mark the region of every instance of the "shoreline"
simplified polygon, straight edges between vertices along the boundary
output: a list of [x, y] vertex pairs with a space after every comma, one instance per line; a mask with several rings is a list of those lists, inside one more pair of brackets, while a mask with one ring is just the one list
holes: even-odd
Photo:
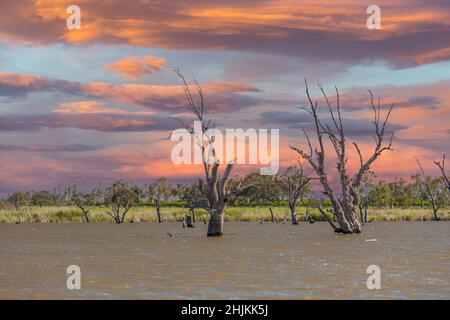
[[[36, 207], [30, 206], [16, 209], [6, 208], [0, 209], [0, 223], [65, 223], [69, 222], [80, 223], [85, 223], [83, 214], [77, 207], [65, 206]], [[413, 208], [369, 208], [368, 213], [368, 220], [371, 222], [388, 221], [433, 221], [432, 209], [411, 207]], [[271, 223], [270, 206], [261, 206], [257, 207], [230, 207], [226, 209], [225, 216], [225, 222], [237, 221], [242, 222], [267, 222]], [[153, 207], [135, 207], [130, 210], [125, 219], [125, 223], [135, 223], [144, 222], [157, 223], [156, 209]], [[190, 210], [186, 208], [174, 207], [161, 207], [162, 222], [181, 222], [185, 216], [191, 214]], [[89, 213], [91, 223], [114, 223], [111, 217], [106, 214], [107, 208], [103, 207], [91, 207]], [[290, 212], [287, 207], [275, 206], [272, 207], [275, 223], [290, 223]], [[202, 209], [196, 209], [196, 219], [197, 223], [203, 223], [208, 220], [208, 213]], [[450, 221], [450, 208], [442, 208], [439, 213], [441, 221]], [[315, 209], [310, 209], [309, 213], [316, 222], [324, 221], [322, 215]], [[297, 207], [298, 222], [304, 222], [305, 219], [306, 207]]]

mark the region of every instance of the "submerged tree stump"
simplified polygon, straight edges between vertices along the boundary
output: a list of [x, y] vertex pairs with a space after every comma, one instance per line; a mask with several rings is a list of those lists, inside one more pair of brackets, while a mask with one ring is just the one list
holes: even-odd
[[193, 222], [192, 216], [190, 215], [186, 215], [184, 221], [184, 225], [189, 228], [193, 228], [194, 227]]
[[305, 218], [305, 222], [311, 223], [309, 224], [315, 223], [315, 221], [312, 217], [311, 214], [308, 213]]

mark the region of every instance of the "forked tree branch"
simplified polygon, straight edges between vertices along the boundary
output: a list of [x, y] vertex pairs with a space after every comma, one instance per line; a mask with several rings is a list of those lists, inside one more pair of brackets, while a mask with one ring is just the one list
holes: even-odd
[[449, 191], [450, 191], [450, 180], [445, 171], [445, 164], [446, 156], [444, 153], [441, 161], [435, 161], [433, 162], [437, 165], [441, 172], [446, 186]]

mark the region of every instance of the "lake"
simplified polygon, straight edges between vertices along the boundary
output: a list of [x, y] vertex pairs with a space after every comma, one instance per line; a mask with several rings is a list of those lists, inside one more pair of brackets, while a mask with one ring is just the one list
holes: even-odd
[[[417, 299], [450, 299], [450, 222], [381, 222], [366, 224], [361, 235], [336, 235], [326, 223], [292, 225], [279, 223], [229, 222], [225, 224], [225, 236], [221, 238], [206, 238], [206, 224], [196, 223], [196, 228], [182, 228], [181, 223], [139, 223], [118, 225], [105, 223], [89, 224], [66, 223], [56, 224], [0, 224], [0, 299], [240, 299], [356, 299], [360, 298]], [[69, 265], [78, 265], [81, 270], [81, 290], [68, 290], [66, 286], [66, 270]], [[381, 270], [381, 290], [368, 290], [366, 283], [369, 276], [366, 271], [369, 265], [378, 265]]]

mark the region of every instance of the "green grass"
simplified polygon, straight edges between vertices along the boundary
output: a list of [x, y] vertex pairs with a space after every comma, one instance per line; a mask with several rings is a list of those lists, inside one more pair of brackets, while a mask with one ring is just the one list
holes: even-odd
[[[84, 216], [78, 208], [65, 206], [59, 207], [38, 207], [29, 206], [16, 209], [14, 208], [4, 208], [0, 209], [0, 223], [43, 223], [84, 222]], [[413, 221], [432, 220], [433, 217], [431, 209], [425, 208], [397, 208], [393, 209], [383, 208], [370, 208], [368, 212], [369, 221]], [[225, 221], [270, 221], [269, 207], [227, 207], [225, 217]], [[130, 210], [126, 217], [126, 222], [156, 222], [156, 209], [149, 207], [135, 207]], [[187, 213], [189, 215], [189, 210], [185, 208], [175, 207], [165, 207], [161, 209], [163, 221], [181, 221]], [[113, 222], [112, 218], [105, 213], [108, 209], [100, 207], [90, 208], [90, 216], [91, 222]], [[273, 207], [274, 217], [277, 220], [291, 219], [288, 207]], [[440, 210], [439, 215], [443, 220], [450, 220], [450, 215], [448, 207]], [[201, 221], [203, 219], [208, 220], [207, 212], [205, 210], [197, 209], [197, 220]], [[316, 209], [310, 211], [312, 216], [316, 221], [324, 220]], [[305, 208], [299, 207], [297, 211], [301, 221], [304, 218]]]

